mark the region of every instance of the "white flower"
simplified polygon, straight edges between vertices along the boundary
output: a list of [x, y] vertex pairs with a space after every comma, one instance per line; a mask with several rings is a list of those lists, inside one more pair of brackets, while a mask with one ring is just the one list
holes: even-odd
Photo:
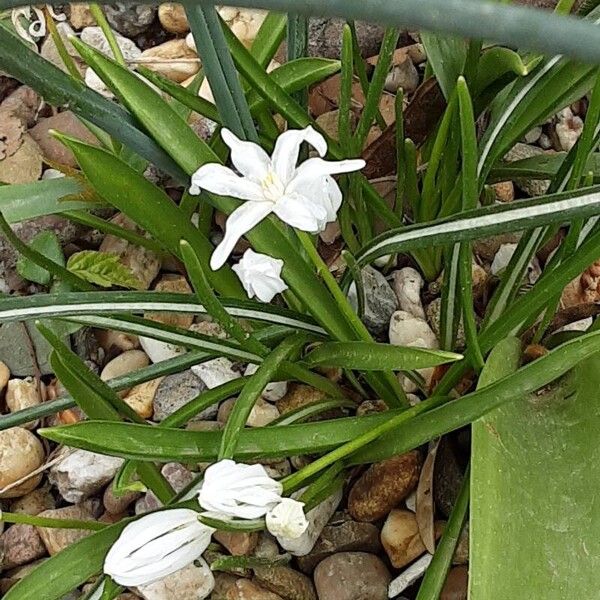
[[309, 525], [303, 510], [304, 503], [298, 501], [291, 498], [282, 498], [281, 502], [266, 514], [266, 525], [269, 532], [276, 537], [280, 536], [290, 539], [297, 539], [305, 532]]
[[190, 193], [199, 194], [201, 188], [219, 195], [230, 196], [246, 201], [229, 216], [224, 238], [211, 257], [211, 269], [216, 270], [224, 264], [239, 239], [269, 215], [273, 213], [287, 224], [300, 230], [315, 233], [322, 231], [328, 222], [334, 221], [342, 200], [341, 191], [331, 175], [359, 170], [365, 166], [364, 160], [325, 161], [321, 158], [310, 158], [297, 167], [301, 144], [306, 141], [316, 149], [321, 157], [327, 153], [327, 143], [322, 135], [309, 126], [302, 130], [289, 130], [280, 135], [276, 142], [273, 154], [270, 158], [261, 147], [254, 143], [240, 140], [227, 129], [222, 129], [222, 138], [231, 150], [231, 161], [241, 176], [231, 169], [216, 163], [205, 164], [193, 174]]
[[275, 259], [267, 255], [254, 252], [252, 249], [247, 249], [239, 263], [232, 267], [238, 276], [249, 298], [257, 297], [261, 302], [269, 302], [273, 299], [275, 295], [289, 288], [281, 277], [281, 273], [283, 266], [283, 261], [279, 259]]
[[197, 559], [208, 546], [214, 529], [205, 525], [198, 520], [198, 513], [189, 509], [170, 509], [149, 514], [127, 525], [109, 551], [105, 559], [104, 572], [118, 584], [130, 587], [151, 583], [177, 571]]
[[282, 484], [270, 478], [262, 465], [258, 464], [253, 465], [239, 464], [231, 460], [222, 460], [208, 467], [205, 473], [203, 483], [199, 493], [199, 503], [203, 509], [226, 519], [234, 518], [255, 519], [262, 517], [281, 501]]

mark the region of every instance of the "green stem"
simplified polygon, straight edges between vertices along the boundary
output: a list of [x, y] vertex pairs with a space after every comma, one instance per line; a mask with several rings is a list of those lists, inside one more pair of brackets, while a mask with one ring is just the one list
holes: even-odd
[[0, 522], [31, 525], [39, 527], [44, 527], [62, 529], [73, 529], [98, 531], [108, 526], [108, 524], [90, 520], [62, 519], [43, 517], [19, 513], [0, 512]]
[[116, 38], [106, 18], [102, 9], [98, 4], [93, 3], [89, 5], [90, 11], [96, 22], [104, 34], [115, 59], [119, 64], [126, 67], [126, 63], [120, 47], [117, 42]]

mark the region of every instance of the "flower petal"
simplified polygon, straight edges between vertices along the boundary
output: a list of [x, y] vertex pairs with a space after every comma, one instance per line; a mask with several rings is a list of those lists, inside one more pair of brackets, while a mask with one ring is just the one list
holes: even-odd
[[302, 163], [297, 169], [291, 181], [289, 181], [285, 193], [301, 190], [311, 181], [322, 177], [336, 174], [347, 173], [361, 170], [366, 164], [364, 160], [360, 159], [354, 159], [338, 161], [327, 161], [320, 158], [311, 158]]
[[192, 175], [191, 180], [190, 193], [195, 194], [199, 193], [198, 188], [223, 196], [230, 196], [244, 200], [255, 201], [264, 201], [262, 189], [257, 183], [247, 178], [238, 176], [235, 172], [228, 168], [217, 163], [209, 163], [202, 166]]
[[296, 168], [301, 144], [306, 141], [314, 147], [318, 152], [320, 156], [324, 156], [327, 152], [327, 143], [324, 137], [312, 127], [309, 126], [301, 130], [289, 130], [281, 134], [277, 139], [271, 160], [274, 169], [285, 186], [292, 177]]
[[270, 302], [275, 295], [283, 291], [288, 287], [285, 282], [281, 279], [281, 273], [283, 266], [283, 261], [279, 259], [275, 259], [267, 255], [256, 253], [252, 249], [248, 249], [238, 264], [232, 267], [240, 279], [247, 293], [250, 298], [257, 297], [263, 302]]
[[303, 510], [304, 504], [291, 498], [282, 498], [280, 503], [268, 512], [265, 519], [267, 528], [272, 535], [289, 539], [297, 539], [307, 530], [309, 523]]
[[325, 225], [327, 217], [327, 210], [322, 204], [314, 202], [313, 200], [299, 193], [293, 192], [285, 195], [275, 204], [273, 211], [280, 219], [289, 225], [303, 231], [314, 233], [319, 232]]
[[272, 212], [274, 204], [268, 202], [246, 202], [236, 209], [229, 217], [226, 223], [226, 229], [224, 238], [212, 254], [210, 262], [211, 269], [216, 270], [220, 268], [226, 261], [238, 240], [265, 218]]
[[151, 583], [182, 568], [200, 556], [208, 546], [214, 529], [199, 522], [197, 512], [189, 509], [170, 509], [147, 515], [127, 525], [105, 558], [104, 571], [121, 585], [133, 586]]
[[231, 161], [237, 170], [245, 177], [259, 184], [267, 175], [271, 167], [271, 161], [269, 157], [261, 147], [255, 143], [241, 140], [229, 130], [224, 128], [220, 133], [224, 142], [231, 150]]

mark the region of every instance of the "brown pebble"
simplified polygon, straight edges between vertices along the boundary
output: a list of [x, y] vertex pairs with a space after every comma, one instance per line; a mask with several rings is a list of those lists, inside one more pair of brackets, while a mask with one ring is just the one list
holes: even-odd
[[277, 566], [261, 567], [255, 568], [255, 576], [257, 580], [262, 586], [279, 595], [285, 600], [318, 600], [313, 583], [306, 575], [300, 573], [289, 567], [276, 565]]
[[244, 532], [218, 531], [213, 534], [213, 538], [228, 550], [231, 555], [236, 556], [242, 556], [251, 554], [256, 546], [258, 541], [258, 532]]
[[468, 578], [468, 568], [465, 566], [459, 566], [451, 569], [448, 575], [440, 596], [440, 600], [467, 600]]
[[348, 510], [355, 520], [372, 522], [384, 517], [404, 499], [408, 496], [417, 485], [421, 466], [421, 454], [416, 450], [405, 454], [396, 456], [370, 466], [367, 470], [353, 486], [350, 492], [348, 503]]
[[315, 569], [314, 580], [319, 600], [386, 600], [388, 588], [391, 577], [384, 563], [376, 555], [360, 552], [343, 552], [332, 555], [321, 562]]

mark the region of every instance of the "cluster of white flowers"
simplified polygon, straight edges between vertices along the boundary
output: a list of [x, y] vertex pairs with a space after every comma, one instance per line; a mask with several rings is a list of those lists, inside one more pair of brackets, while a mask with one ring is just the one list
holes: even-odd
[[283, 535], [290, 538], [299, 538], [309, 526], [303, 511], [304, 504], [290, 498], [282, 497], [282, 484], [270, 477], [262, 465], [239, 464], [231, 460], [222, 460], [207, 468], [198, 496], [199, 505], [203, 512], [185, 508], [167, 509], [149, 514], [127, 525], [105, 558], [104, 571], [118, 584], [130, 587], [148, 584], [163, 578], [196, 560], [207, 548], [215, 529], [199, 521], [200, 514], [220, 520], [265, 518], [267, 528], [274, 536]]
[[[213, 270], [219, 269], [226, 261], [240, 238], [273, 213], [286, 224], [305, 232], [316, 233], [323, 231], [328, 223], [334, 221], [342, 201], [342, 193], [332, 175], [361, 170], [365, 164], [362, 159], [335, 161], [327, 161], [322, 158], [327, 153], [327, 143], [322, 135], [310, 126], [302, 130], [288, 130], [278, 137], [271, 158], [259, 145], [238, 139], [230, 130], [222, 129], [222, 138], [231, 151], [231, 161], [236, 171], [216, 163], [205, 164], [193, 174], [190, 193], [199, 194], [202, 189], [219, 195], [230, 196], [245, 201], [228, 217], [224, 238], [212, 255], [210, 265]], [[283, 261], [248, 250], [241, 261], [234, 269], [249, 295], [267, 303], [287, 287], [281, 276]], [[321, 158], [311, 158], [298, 165], [300, 149], [303, 142], [309, 143], [317, 152]]]

